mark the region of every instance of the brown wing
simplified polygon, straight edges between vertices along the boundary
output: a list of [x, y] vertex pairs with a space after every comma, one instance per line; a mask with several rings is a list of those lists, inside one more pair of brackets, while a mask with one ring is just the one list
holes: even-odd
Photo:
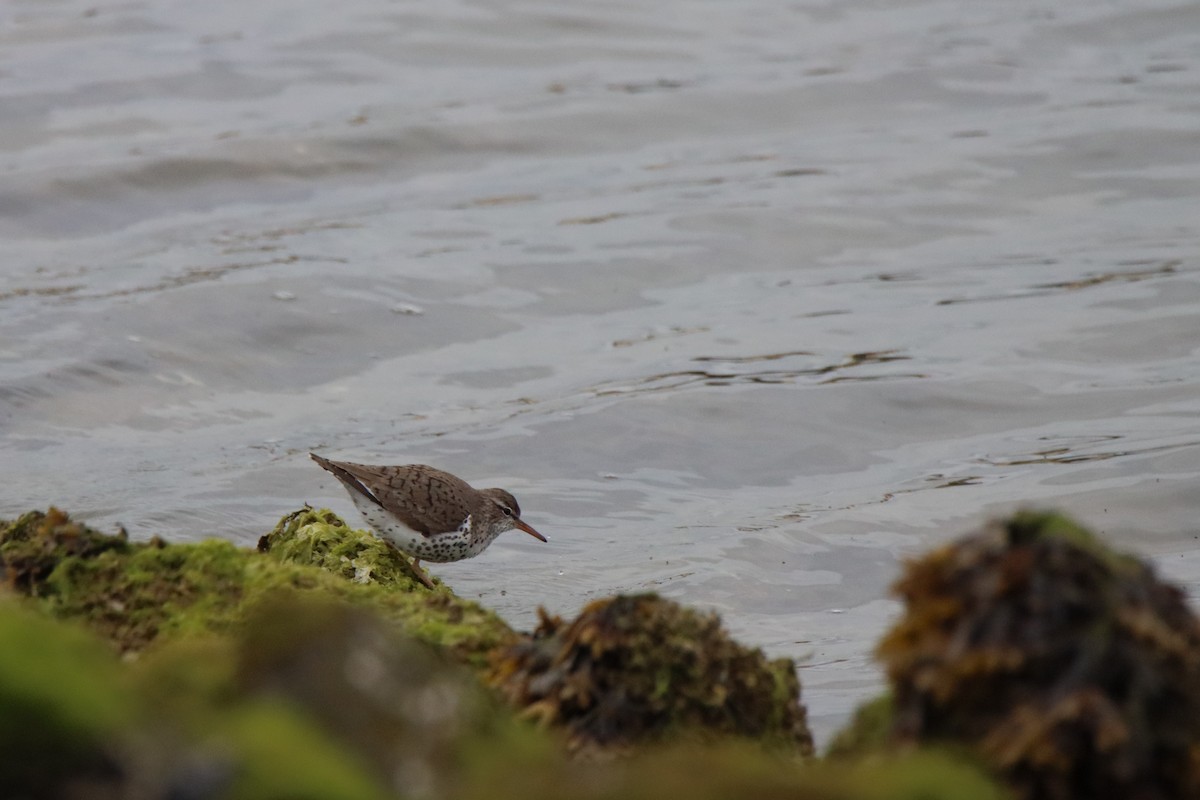
[[364, 495], [394, 515], [411, 528], [426, 536], [456, 530], [470, 511], [468, 498], [474, 491], [466, 482], [448, 473], [426, 465], [378, 466], [330, 460], [311, 454], [315, 461], [333, 474], [351, 491]]

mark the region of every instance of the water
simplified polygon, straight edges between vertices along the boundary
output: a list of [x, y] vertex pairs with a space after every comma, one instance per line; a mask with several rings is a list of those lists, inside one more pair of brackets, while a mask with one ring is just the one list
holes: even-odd
[[901, 2], [431, 3], [133, 2], [115, 5], [30, 0], [6, 4], [0, 34], [0, 461], [0, 516], [56, 503], [101, 527], [184, 540], [216, 535], [247, 544], [304, 501], [354, 513], [340, 488], [306, 453], [385, 463], [427, 462], [514, 493], [549, 545], [509, 533], [478, 559], [432, 570], [525, 628], [539, 605], [569, 615], [591, 598], [646, 589], [720, 612], [739, 638], [801, 661], [805, 698], [822, 738], [880, 684], [869, 652], [898, 608], [886, 593], [903, 560], [1021, 505], [1065, 508], [1197, 593], [1200, 437], [1200, 5], [1190, 2]]

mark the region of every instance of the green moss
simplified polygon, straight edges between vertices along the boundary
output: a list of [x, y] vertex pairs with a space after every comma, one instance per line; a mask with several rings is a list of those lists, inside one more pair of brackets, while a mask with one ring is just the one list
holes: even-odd
[[894, 711], [891, 696], [886, 694], [859, 705], [849, 723], [837, 733], [826, 749], [826, 755], [834, 758], [860, 755], [884, 749], [888, 745], [892, 728]]
[[162, 633], [222, 629], [230, 623], [231, 614], [241, 601], [246, 569], [245, 555], [229, 543], [211, 540], [193, 545], [166, 545], [159, 543], [103, 552], [93, 557], [65, 556], [47, 578], [41, 594], [47, 606], [59, 617], [78, 618], [125, 651], [142, 649]]
[[443, 587], [431, 592], [415, 577], [410, 560], [368, 532], [348, 528], [343, 521], [329, 510], [305, 507], [282, 518], [273, 531], [260, 540], [259, 549], [282, 567], [318, 567], [320, 575], [340, 576], [341, 582], [321, 579], [323, 588], [348, 601], [372, 606], [387, 619], [415, 638], [446, 648], [458, 658], [476, 666], [482, 666], [493, 648], [514, 641], [515, 633], [493, 612], [475, 603], [461, 599]]
[[302, 709], [265, 695], [239, 691], [233, 676], [230, 639], [193, 640], [163, 649], [146, 663], [124, 668], [102, 642], [73, 626], [38, 615], [10, 600], [0, 601], [0, 768], [6, 797], [127, 796], [169, 796], [185, 765], [199, 765], [221, 797], [371, 800], [388, 796], [355, 754], [320, 729]]
[[515, 633], [493, 613], [446, 590], [430, 592], [412, 577], [409, 561], [366, 532], [350, 530], [331, 512], [306, 508], [285, 517], [259, 545], [268, 552], [246, 551], [220, 539], [191, 544], [165, 544], [160, 540], [131, 544], [122, 536], [107, 536], [70, 521], [61, 511], [31, 512], [13, 524], [0, 526], [0, 568], [15, 588], [33, 597], [55, 616], [79, 620], [125, 652], [138, 652], [162, 638], [229, 632], [241, 624], [245, 607], [281, 590], [319, 593], [373, 608], [399, 628], [417, 638], [442, 647], [460, 659], [482, 667], [489, 649], [513, 641]]
[[1023, 509], [1002, 522], [1002, 527], [1013, 546], [1031, 545], [1038, 542], [1051, 543], [1056, 541], [1080, 549], [1095, 558], [1108, 563], [1114, 569], [1136, 568], [1139, 563], [1137, 559], [1114, 550], [1106, 545], [1093, 533], [1066, 515], [1053, 511], [1042, 511], [1031, 509]]
[[289, 699], [360, 756], [376, 775], [400, 793], [443, 797], [456, 785], [469, 747], [505, 748], [513, 739], [513, 719], [464, 667], [446, 660], [444, 653], [401, 635], [364, 609], [309, 595], [278, 596], [251, 609], [238, 650], [237, 683], [243, 692]]
[[4, 776], [5, 795], [42, 796], [55, 781], [65, 776], [112, 771], [112, 745], [134, 719], [129, 691], [118, 681], [117, 665], [110, 652], [80, 631], [18, 608], [14, 601], [0, 598], [0, 775]]
[[[172, 640], [154, 648], [128, 664], [132, 680], [149, 707], [169, 716], [197, 720], [206, 713], [218, 713], [236, 700], [238, 693], [236, 674], [238, 642], [235, 638], [224, 636], [198, 636]], [[198, 724], [197, 730], [208, 730], [203, 724]]]
[[[946, 754], [922, 752], [910, 756], [863, 760], [847, 767], [844, 774], [849, 796], [858, 800], [979, 800], [1011, 800], [1011, 795], [976, 766]], [[826, 780], [832, 785], [836, 785], [839, 773], [832, 769]]]
[[628, 758], [597, 763], [585, 760], [565, 761], [533, 754], [526, 759], [503, 750], [473, 769], [459, 800], [495, 800], [499, 798], [542, 800], [584, 796], [592, 800], [659, 800], [663, 798], [686, 798], [690, 800], [727, 800], [731, 798], [754, 798], [758, 800], [1005, 800], [1007, 794], [976, 767], [941, 753], [921, 753], [854, 762], [817, 763], [779, 757], [742, 742], [724, 741], [720, 745], [655, 748]]
[[214, 733], [213, 744], [236, 751], [238, 763], [226, 796], [231, 800], [262, 800], [266, 798], [287, 798], [291, 800], [373, 800], [392, 797], [379, 783], [371, 779], [360, 760], [354, 754], [313, 725], [309, 719], [287, 704], [256, 700], [223, 715]]
[[279, 561], [316, 566], [358, 583], [372, 583], [395, 587], [405, 591], [429, 591], [419, 580], [408, 558], [369, 532], [349, 528], [343, 520], [328, 509], [314, 509], [307, 506], [282, 518], [272, 531], [260, 539], [257, 547]]
[[475, 603], [461, 599], [448, 592], [401, 592], [387, 584], [352, 582], [318, 568], [272, 561], [266, 558], [253, 562], [248, 570], [244, 591], [245, 604], [251, 605], [281, 591], [299, 591], [336, 599], [372, 609], [400, 630], [420, 640], [443, 648], [457, 659], [478, 666], [486, 663], [487, 653], [495, 647], [513, 641], [516, 635], [495, 613]]
[[595, 762], [568, 759], [548, 738], [492, 704], [465, 673], [418, 645], [397, 638], [369, 612], [302, 593], [254, 605], [236, 636], [173, 639], [132, 664], [120, 664], [102, 644], [78, 630], [9, 603], [0, 603], [0, 773], [4, 774], [6, 796], [177, 796], [181, 790], [232, 800], [373, 800], [422, 794], [454, 800], [547, 800], [585, 795], [596, 800], [649, 800], [664, 797], [717, 800], [734, 797], [787, 800], [999, 800], [998, 790], [973, 769], [940, 755], [924, 755], [828, 766], [770, 753], [743, 740], [724, 740], [719, 746], [655, 748], [623, 760]]
[[109, 551], [126, 552], [130, 547], [124, 532], [116, 536], [105, 535], [70, 520], [66, 513], [52, 507], [46, 512], [32, 511], [11, 522], [0, 520], [0, 580], [17, 591], [28, 594], [37, 594], [41, 585], [64, 558], [70, 556], [93, 557]]

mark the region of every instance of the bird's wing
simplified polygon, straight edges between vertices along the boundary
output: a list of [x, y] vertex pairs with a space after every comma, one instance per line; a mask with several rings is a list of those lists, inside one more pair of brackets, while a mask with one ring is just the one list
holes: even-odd
[[377, 466], [329, 460], [314, 456], [317, 463], [331, 472], [351, 491], [363, 494], [399, 519], [410, 528], [426, 536], [455, 530], [463, 523], [465, 516], [465, 498], [474, 490], [464, 481], [444, 471], [424, 465], [410, 465], [402, 467]]

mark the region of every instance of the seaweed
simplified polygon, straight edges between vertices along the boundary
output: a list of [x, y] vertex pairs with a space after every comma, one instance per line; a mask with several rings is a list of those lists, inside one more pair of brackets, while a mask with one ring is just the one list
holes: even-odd
[[715, 614], [702, 614], [651, 594], [607, 598], [588, 605], [570, 625], [543, 612], [538, 630], [514, 645], [495, 652], [488, 681], [527, 717], [566, 729], [569, 747], [576, 751], [621, 749], [633, 744], [679, 736], [746, 736], [805, 755], [813, 751], [794, 663], [786, 659], [768, 661], [760, 650], [743, 647], [729, 637]]
[[326, 509], [315, 509], [307, 506], [284, 516], [272, 531], [259, 539], [257, 547], [260, 552], [271, 554], [276, 560], [317, 566], [358, 583], [378, 583], [409, 591], [424, 591], [426, 587], [417, 575], [410, 559], [378, 537], [369, 533], [352, 529], [336, 514]]
[[350, 529], [329, 511], [305, 508], [284, 517], [268, 537], [267, 552], [255, 552], [215, 538], [196, 543], [168, 544], [157, 538], [132, 544], [123, 534], [106, 535], [72, 521], [65, 513], [52, 508], [47, 512], [30, 512], [11, 525], [0, 522], [0, 572], [15, 591], [29, 596], [56, 617], [79, 620], [124, 653], [138, 653], [164, 638], [175, 638], [190, 634], [231, 632], [243, 623], [245, 609], [261, 599], [280, 591], [321, 594], [373, 608], [403, 631], [442, 648], [461, 661], [482, 666], [492, 648], [515, 640], [515, 633], [492, 612], [449, 591], [431, 592], [405, 575], [406, 561], [365, 532]]
[[958, 743], [967, 747], [1003, 777], [1021, 798], [1189, 798], [1200, 796], [1200, 623], [1187, 607], [1183, 591], [1158, 579], [1151, 568], [1137, 559], [1110, 551], [1084, 528], [1057, 514], [1024, 512], [912, 562], [894, 589], [906, 603], [905, 614], [877, 648], [891, 681], [894, 704], [892, 739], [899, 744]]

